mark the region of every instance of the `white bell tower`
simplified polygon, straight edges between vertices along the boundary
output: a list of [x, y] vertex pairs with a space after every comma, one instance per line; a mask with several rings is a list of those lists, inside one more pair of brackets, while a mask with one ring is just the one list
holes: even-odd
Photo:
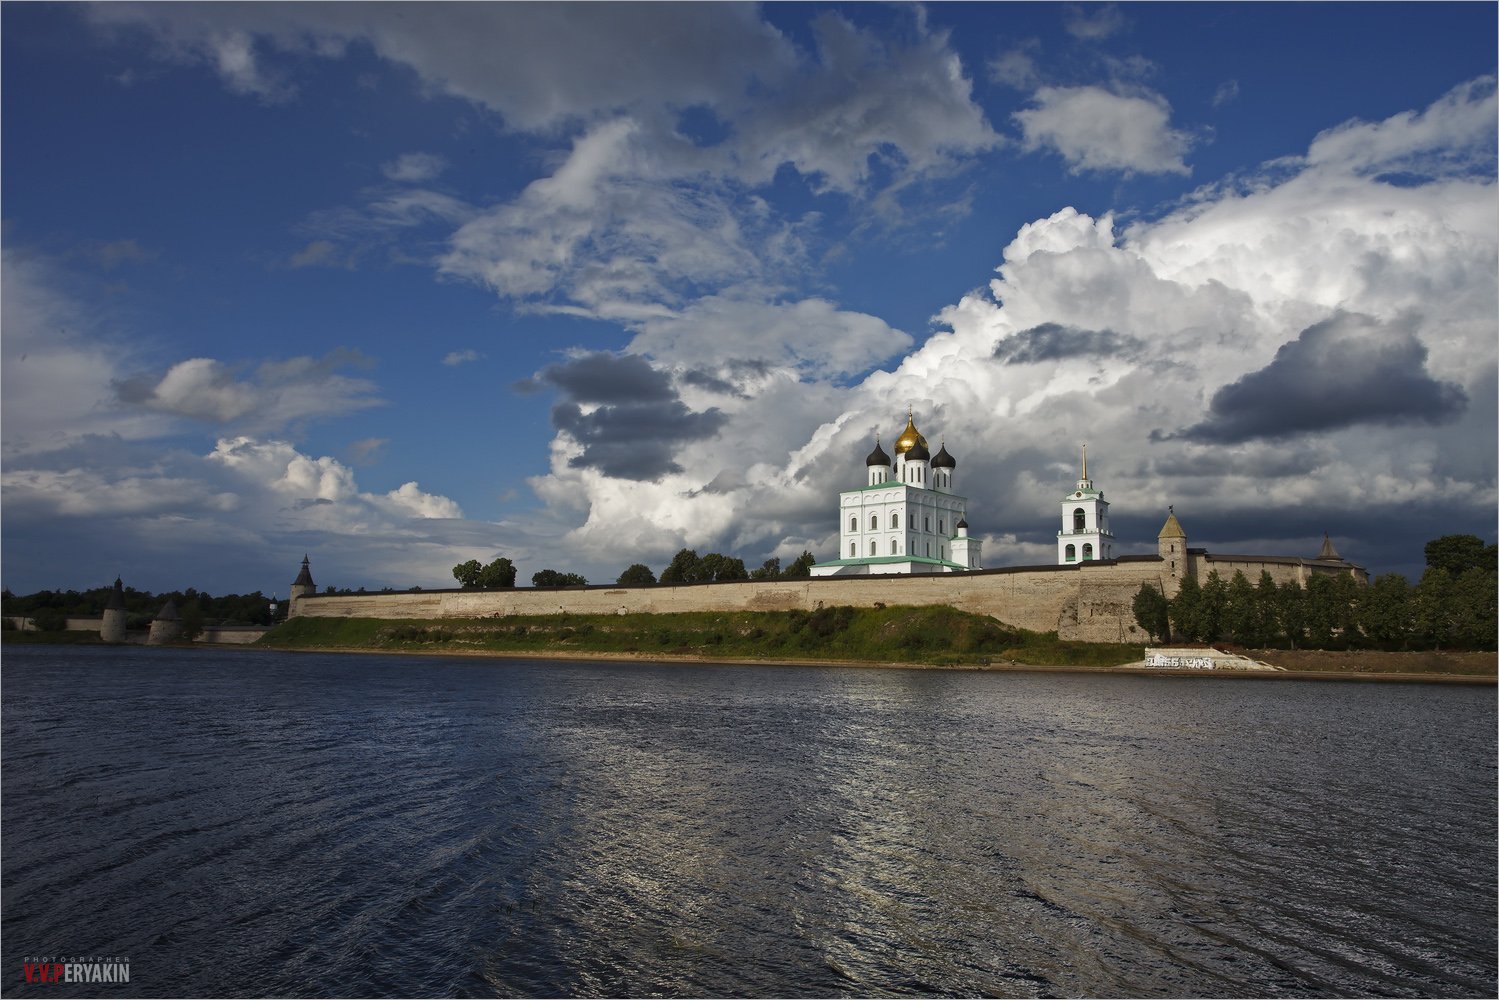
[[1081, 474], [1074, 491], [1062, 498], [1062, 521], [1058, 536], [1058, 565], [1071, 565], [1089, 561], [1113, 559], [1114, 537], [1108, 529], [1108, 504], [1102, 491], [1095, 489], [1093, 483], [1088, 477], [1086, 462], [1086, 445], [1083, 445]]

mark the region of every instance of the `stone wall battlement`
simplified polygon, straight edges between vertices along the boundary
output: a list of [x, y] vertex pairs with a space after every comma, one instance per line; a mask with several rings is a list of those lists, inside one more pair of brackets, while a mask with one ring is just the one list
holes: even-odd
[[833, 577], [634, 587], [595, 586], [559, 589], [452, 590], [350, 595], [308, 595], [295, 601], [295, 615], [395, 619], [475, 618], [567, 613], [598, 614], [813, 610], [822, 606], [945, 605], [995, 618], [1011, 625], [1039, 632], [1055, 631], [1064, 639], [1116, 642], [1146, 642], [1147, 638], [1134, 622], [1132, 602], [1142, 583], [1165, 586], [1160, 560], [1150, 556], [1069, 566], [1020, 567], [952, 574]]

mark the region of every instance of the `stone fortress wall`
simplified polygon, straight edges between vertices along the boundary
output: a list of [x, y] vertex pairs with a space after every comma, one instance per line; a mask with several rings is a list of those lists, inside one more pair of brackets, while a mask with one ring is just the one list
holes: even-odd
[[1104, 642], [1148, 642], [1133, 618], [1133, 600], [1144, 582], [1158, 587], [1168, 597], [1175, 596], [1187, 574], [1204, 584], [1214, 570], [1227, 582], [1239, 570], [1257, 585], [1261, 572], [1267, 570], [1278, 585], [1304, 585], [1313, 575], [1349, 575], [1358, 583], [1368, 583], [1367, 571], [1342, 559], [1327, 540], [1316, 558], [1235, 555], [1216, 557], [1203, 549], [1186, 547], [1186, 536], [1173, 512], [1158, 537], [1158, 554], [1069, 564], [916, 575], [905, 574], [625, 587], [603, 585], [555, 589], [449, 590], [371, 594], [316, 594], [306, 560], [292, 592], [290, 615], [395, 619], [477, 618], [568, 613], [587, 614], [813, 610], [820, 606], [945, 605], [995, 618], [1010, 625], [1040, 632], [1056, 631], [1061, 639]]
[[1034, 631], [1058, 631], [1060, 638], [1108, 642], [1146, 642], [1147, 638], [1134, 622], [1132, 602], [1143, 581], [1174, 590], [1157, 557], [1147, 556], [1061, 567], [1040, 566], [937, 575], [836, 577], [633, 587], [596, 586], [555, 589], [454, 590], [352, 595], [306, 595], [293, 601], [292, 615], [397, 619], [473, 618], [564, 613], [586, 614], [814, 610], [819, 606], [948, 605]]

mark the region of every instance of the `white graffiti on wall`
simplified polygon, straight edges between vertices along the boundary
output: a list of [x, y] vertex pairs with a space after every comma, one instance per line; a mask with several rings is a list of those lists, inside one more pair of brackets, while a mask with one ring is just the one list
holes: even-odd
[[1215, 660], [1210, 657], [1175, 656], [1159, 653], [1152, 653], [1147, 656], [1145, 663], [1147, 667], [1181, 668], [1190, 669], [1203, 669], [1210, 670], [1215, 668]]

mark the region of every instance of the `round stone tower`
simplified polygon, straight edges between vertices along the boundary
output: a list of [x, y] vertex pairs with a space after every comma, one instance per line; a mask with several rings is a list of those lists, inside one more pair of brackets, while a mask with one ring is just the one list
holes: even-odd
[[183, 624], [173, 599], [169, 598], [150, 625], [147, 641], [148, 646], [176, 642], [182, 638]]
[[110, 643], [122, 643], [126, 641], [126, 620], [127, 614], [123, 594], [122, 580], [117, 577], [103, 613], [100, 634], [101, 640]]
[[308, 557], [304, 554], [300, 572], [290, 587], [290, 592], [288, 600], [288, 618], [296, 616], [298, 612], [298, 601], [305, 596], [310, 596], [316, 593], [316, 586], [310, 573]]

